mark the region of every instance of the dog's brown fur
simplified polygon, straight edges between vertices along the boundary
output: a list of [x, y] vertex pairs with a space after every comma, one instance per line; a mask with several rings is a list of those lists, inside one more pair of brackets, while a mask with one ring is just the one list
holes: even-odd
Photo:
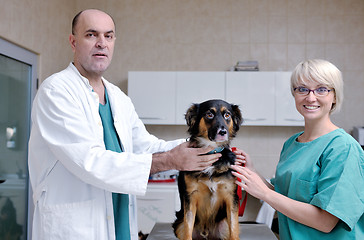
[[186, 120], [189, 127], [188, 131], [191, 135], [190, 141], [193, 146], [199, 147], [212, 146], [225, 148], [221, 151], [222, 157], [209, 168], [203, 171], [184, 172], [180, 172], [178, 182], [181, 204], [181, 210], [175, 214], [177, 218], [173, 225], [175, 235], [180, 239], [188, 240], [195, 239], [220, 239], [239, 240], [239, 235], [238, 216], [239, 200], [237, 194], [237, 187], [235, 183], [235, 177], [231, 174], [230, 165], [234, 164], [236, 155], [229, 150], [229, 143], [239, 129], [242, 119], [241, 113], [238, 106], [227, 103], [221, 100], [211, 100], [200, 104], [195, 104], [189, 108], [186, 114]]

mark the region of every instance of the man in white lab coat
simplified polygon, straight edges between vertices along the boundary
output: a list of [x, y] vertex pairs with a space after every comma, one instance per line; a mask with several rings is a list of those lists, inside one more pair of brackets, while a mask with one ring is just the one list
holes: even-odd
[[[166, 142], [149, 134], [138, 117], [130, 100], [121, 90], [101, 77], [111, 62], [116, 34], [114, 22], [110, 16], [100, 10], [90, 9], [77, 14], [72, 24], [72, 33], [68, 39], [74, 53], [74, 60], [66, 69], [47, 78], [42, 84], [33, 103], [32, 116], [32, 127], [29, 145], [29, 171], [35, 207], [33, 219], [33, 240], [51, 240], [56, 239], [79, 240], [115, 240], [115, 229], [112, 192], [127, 195], [126, 207], [127, 225], [126, 231], [130, 239], [137, 240], [136, 204], [135, 195], [145, 194], [149, 175], [156, 172], [172, 169], [183, 170], [203, 170], [219, 158], [221, 154], [201, 155], [213, 149], [203, 149], [189, 148], [187, 144], [180, 140]], [[111, 131], [120, 151], [107, 150], [105, 139], [105, 130]], [[99, 107], [109, 104], [109, 119], [112, 124], [106, 129]]]

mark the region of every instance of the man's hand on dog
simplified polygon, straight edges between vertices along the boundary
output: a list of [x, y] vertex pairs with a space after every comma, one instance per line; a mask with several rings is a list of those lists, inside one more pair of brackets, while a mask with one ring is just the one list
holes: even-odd
[[200, 171], [205, 169], [210, 166], [221, 157], [220, 153], [204, 155], [213, 150], [215, 147], [197, 148], [191, 148], [188, 142], [185, 143], [181, 144], [170, 151], [171, 156], [172, 155], [171, 159], [177, 167], [177, 170], [184, 171]]
[[173, 169], [183, 171], [200, 171], [205, 169], [210, 166], [221, 157], [220, 153], [204, 155], [215, 148], [211, 147], [201, 148], [191, 148], [188, 141], [181, 144], [167, 152], [161, 153], [157, 153], [153, 154], [153, 157], [151, 170], [151, 174], [162, 171]]

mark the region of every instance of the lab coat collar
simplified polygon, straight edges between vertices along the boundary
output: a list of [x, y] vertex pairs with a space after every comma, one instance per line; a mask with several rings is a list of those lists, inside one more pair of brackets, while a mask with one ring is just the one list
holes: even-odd
[[74, 71], [77, 76], [79, 76], [80, 80], [85, 84], [88, 89], [92, 91], [92, 86], [90, 84], [88, 79], [82, 76], [78, 70], [75, 66], [73, 62], [72, 61], [69, 65], [69, 69], [70, 68]]
[[[99, 103], [99, 99], [97, 93], [94, 92], [92, 87], [90, 84], [88, 79], [80, 74], [80, 73], [73, 63], [72, 61], [69, 65], [69, 68], [73, 71], [86, 86], [87, 88], [93, 96], [93, 105], [95, 108], [95, 113], [97, 113], [97, 118], [99, 118], [98, 111]], [[117, 116], [116, 111], [119, 110], [115, 107], [114, 90], [113, 85], [108, 82], [105, 78], [101, 77], [102, 80], [105, 87], [108, 92], [108, 94], [114, 122], [119, 120]]]
[[[89, 82], [89, 81], [86, 77], [82, 76], [78, 70], [75, 66], [73, 62], [72, 61], [69, 65], [70, 68], [79, 76], [81, 80], [87, 87], [91, 92], [93, 89]], [[101, 78], [102, 80], [105, 86], [106, 86], [105, 82], [107, 82], [102, 76]]]

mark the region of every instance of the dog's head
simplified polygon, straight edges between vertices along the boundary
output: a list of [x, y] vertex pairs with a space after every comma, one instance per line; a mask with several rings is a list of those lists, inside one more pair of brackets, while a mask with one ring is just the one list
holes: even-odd
[[243, 120], [241, 113], [237, 105], [230, 104], [222, 100], [209, 100], [199, 104], [193, 104], [187, 111], [185, 116], [188, 127], [188, 131], [191, 136], [191, 142], [197, 144], [198, 147], [207, 146], [228, 146], [232, 138], [234, 138]]

